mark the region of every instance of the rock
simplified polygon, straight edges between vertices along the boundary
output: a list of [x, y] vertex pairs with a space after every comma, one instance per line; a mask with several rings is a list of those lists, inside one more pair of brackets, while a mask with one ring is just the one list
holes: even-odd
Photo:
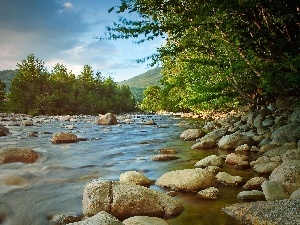
[[233, 176], [229, 174], [226, 172], [219, 172], [216, 176], [218, 183], [222, 184], [226, 186], [236, 186], [241, 185], [243, 181], [242, 177], [238, 176]]
[[151, 158], [152, 161], [166, 161], [179, 159], [179, 157], [175, 155], [169, 154], [158, 154], [160, 155], [156, 155]]
[[195, 140], [204, 136], [205, 136], [205, 133], [200, 129], [187, 129], [189, 130], [185, 130], [180, 136], [180, 138], [188, 141], [191, 140]]
[[68, 225], [95, 225], [99, 224], [104, 225], [122, 225], [124, 224], [115, 217], [106, 212], [102, 211], [93, 216], [88, 218], [85, 220], [73, 223], [69, 223]]
[[244, 144], [239, 146], [235, 149], [235, 153], [240, 154], [246, 154], [250, 152], [250, 147], [246, 144]]
[[278, 167], [281, 163], [282, 162], [265, 162], [267, 163], [262, 163], [254, 165], [253, 168], [254, 171], [260, 174], [268, 174], [272, 173], [273, 170]]
[[261, 191], [256, 190], [253, 190], [249, 191], [244, 191], [240, 192], [237, 196], [238, 199], [243, 200], [256, 200], [254, 201], [261, 200], [265, 200], [265, 197], [263, 192]]
[[144, 175], [142, 173], [135, 171], [128, 171], [126, 172], [121, 174], [119, 180], [120, 178], [120, 182], [123, 183], [134, 184], [143, 186], [148, 187], [150, 186], [152, 182]]
[[273, 171], [270, 175], [269, 178], [270, 181], [273, 181], [281, 183], [286, 191], [290, 194], [300, 188], [300, 160], [292, 160], [284, 162], [275, 169]]
[[289, 150], [283, 154], [282, 159], [283, 162], [285, 162], [293, 160], [300, 160], [300, 149], [291, 149], [293, 150]]
[[300, 123], [292, 123], [285, 125], [275, 130], [271, 135], [272, 143], [279, 144], [283, 144], [293, 142], [297, 143], [299, 141], [300, 137]]
[[290, 195], [290, 199], [300, 199], [300, 188], [295, 191]]
[[287, 199], [289, 198], [289, 194], [284, 190], [284, 188], [281, 183], [276, 182], [272, 181], [264, 181], [261, 186], [262, 188], [263, 193], [267, 201], [280, 200]]
[[231, 153], [226, 156], [225, 163], [229, 165], [234, 165], [248, 167], [249, 165], [249, 157], [245, 155], [235, 154], [237, 153]]
[[241, 134], [233, 133], [235, 134], [226, 135], [221, 138], [218, 142], [218, 146], [221, 148], [226, 149], [234, 149], [241, 145], [246, 144], [249, 146], [252, 146], [254, 142], [252, 137], [251, 137]]
[[192, 146], [192, 149], [208, 149], [216, 146], [217, 140], [218, 140], [227, 133], [227, 129], [221, 128], [210, 132], [203, 137], [199, 139], [197, 139], [197, 143]]
[[203, 169], [199, 168], [193, 169], [188, 169], [171, 171], [164, 174], [156, 181], [156, 185], [178, 191], [193, 191], [193, 192], [201, 190], [209, 187], [216, 186], [217, 182], [215, 176], [219, 169], [218, 167], [211, 166]]
[[26, 148], [1, 148], [0, 151], [0, 163], [8, 163], [19, 162], [26, 163], [30, 164], [36, 162], [36, 161], [39, 157], [39, 154], [34, 151], [34, 150]]
[[176, 150], [172, 149], [161, 149], [157, 152], [160, 154], [175, 154], [178, 152]]
[[54, 215], [51, 220], [53, 222], [57, 224], [68, 224], [80, 221], [81, 219], [81, 218], [75, 215]]
[[111, 113], [107, 113], [107, 114], [100, 116], [100, 118], [98, 118], [95, 122], [95, 124], [100, 125], [114, 125], [118, 124], [117, 120], [115, 115]]
[[78, 142], [77, 136], [75, 134], [62, 132], [57, 132], [59, 133], [54, 133], [52, 137], [51, 141], [53, 144], [66, 143], [73, 143]]
[[282, 110], [289, 110], [292, 105], [293, 105], [293, 101], [292, 98], [277, 98], [276, 103], [276, 108], [281, 111]]
[[287, 143], [283, 145], [284, 146], [274, 148], [265, 152], [263, 155], [264, 156], [270, 157], [277, 156], [282, 156], [288, 151], [292, 149], [296, 148], [296, 144], [294, 143]]
[[300, 224], [300, 218], [299, 214], [300, 208], [300, 199], [294, 199], [292, 200], [265, 201], [246, 203], [238, 203], [225, 207], [223, 210], [225, 213], [237, 219], [241, 224], [245, 224], [262, 225], [262, 224], [269, 225], [296, 225]]
[[266, 119], [262, 121], [262, 125], [263, 127], [267, 127], [271, 126], [275, 124], [275, 122], [273, 118], [266, 118]]
[[9, 129], [4, 126], [0, 124], [0, 138], [2, 136], [6, 136], [10, 134]]
[[268, 180], [264, 177], [254, 177], [252, 178], [245, 183], [245, 185], [243, 185], [243, 189], [252, 190], [261, 190], [261, 184], [265, 181], [266, 181]]
[[21, 126], [33, 126], [33, 124], [34, 126], [33, 121], [29, 120], [22, 120], [21, 122]]
[[197, 195], [199, 197], [203, 199], [216, 199], [220, 197], [221, 195], [221, 194], [218, 188], [214, 187], [211, 187], [207, 188], [198, 192]]
[[197, 162], [194, 166], [197, 167], [204, 168], [202, 167], [213, 166], [222, 167], [223, 163], [223, 160], [221, 156], [213, 155], [209, 155], [211, 156], [208, 156]]
[[143, 120], [142, 124], [147, 125], [156, 125], [155, 121], [152, 119], [144, 121]]
[[293, 123], [300, 123], [300, 109], [298, 108], [299, 109], [295, 109], [291, 115], [290, 118], [290, 122]]
[[102, 211], [108, 212], [120, 220], [123, 220], [133, 216], [150, 216], [168, 219], [174, 218], [182, 213], [184, 209], [182, 205], [171, 197], [163, 193], [137, 185], [123, 183], [110, 181], [94, 180], [87, 184], [84, 189], [82, 204], [84, 215], [90, 217]]
[[141, 216], [133, 216], [135, 217], [131, 217], [123, 221], [123, 224], [126, 225], [170, 225], [170, 223], [160, 218], [155, 217]]

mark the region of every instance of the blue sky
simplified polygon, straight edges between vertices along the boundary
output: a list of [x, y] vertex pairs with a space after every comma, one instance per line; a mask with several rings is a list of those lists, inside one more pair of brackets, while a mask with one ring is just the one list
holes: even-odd
[[[140, 58], [147, 57], [156, 51], [156, 48], [163, 44], [163, 40], [156, 40], [138, 45], [133, 43], [134, 40], [100, 41], [94, 37], [101, 37], [105, 36], [105, 26], [112, 26], [121, 14], [112, 13], [108, 13], [108, 9], [119, 4], [120, 0], [1, 0], [0, 7], [0, 70], [9, 69], [15, 69], [17, 64], [29, 54], [35, 54], [37, 58], [45, 62], [46, 67], [50, 72], [56, 63], [64, 64], [76, 74], [79, 74], [84, 65], [91, 65], [95, 72], [100, 71], [106, 77], [111, 76], [116, 82], [128, 79], [151, 69], [148, 65], [151, 61], [141, 64], [137, 64], [134, 60]], [[135, 15], [124, 15], [126, 18], [135, 18]]]

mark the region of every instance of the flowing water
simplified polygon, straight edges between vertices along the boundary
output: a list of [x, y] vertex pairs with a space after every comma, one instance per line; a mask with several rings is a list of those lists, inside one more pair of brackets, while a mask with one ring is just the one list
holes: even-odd
[[[49, 224], [49, 218], [56, 214], [73, 214], [82, 215], [81, 203], [83, 190], [86, 183], [93, 179], [118, 180], [121, 173], [132, 170], [141, 172], [150, 179], [155, 180], [168, 171], [177, 169], [192, 168], [197, 161], [211, 154], [227, 154], [217, 149], [207, 151], [191, 150], [191, 145], [195, 142], [186, 142], [179, 139], [179, 135], [190, 126], [178, 126], [183, 120], [172, 116], [150, 116], [158, 124], [154, 126], [144, 125], [138, 122], [131, 124], [124, 124], [112, 126], [101, 126], [93, 124], [94, 117], [81, 117], [75, 122], [64, 122], [53, 119], [42, 120], [34, 126], [23, 127], [19, 126], [9, 126], [11, 135], [0, 138], [0, 147], [27, 147], [39, 152], [41, 156], [37, 162], [32, 164], [15, 163], [5, 164], [0, 164], [0, 224], [19, 225], [38, 225]], [[238, 202], [236, 195], [242, 189], [235, 187], [219, 187], [223, 197], [217, 200], [202, 200], [192, 193], [180, 193], [175, 198], [184, 205], [185, 211], [178, 217], [169, 221], [173, 225], [186, 224], [193, 225], [212, 224], [235, 225], [239, 224], [220, 210], [226, 205]], [[70, 132], [88, 140], [69, 144], [51, 144], [52, 133], [61, 132]], [[151, 160], [151, 157], [157, 154], [159, 149], [175, 149], [180, 159], [160, 162]], [[249, 170], [235, 170], [227, 165], [223, 169], [234, 175], [240, 175], [246, 179], [253, 176]], [[163, 192], [168, 191], [154, 185], [149, 187]], [[73, 124], [74, 130], [65, 129], [65, 124]], [[37, 137], [27, 136], [31, 132], [37, 133]], [[135, 116], [135, 120], [140, 121], [143, 116]]]

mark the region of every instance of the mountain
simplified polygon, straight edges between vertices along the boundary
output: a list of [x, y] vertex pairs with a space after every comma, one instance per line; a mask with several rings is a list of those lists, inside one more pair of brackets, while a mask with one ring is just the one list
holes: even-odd
[[162, 77], [161, 71], [162, 69], [161, 67], [157, 67], [157, 68], [152, 69], [144, 73], [127, 80], [117, 83], [120, 85], [128, 85], [135, 98], [138, 103], [140, 103], [142, 100], [144, 96], [143, 95], [143, 91], [148, 87], [152, 85], [160, 85], [160, 81]]
[[0, 80], [3, 81], [6, 85], [6, 92], [8, 92], [11, 84], [11, 80], [14, 78], [18, 71], [16, 70], [2, 70], [4, 71], [0, 71]]

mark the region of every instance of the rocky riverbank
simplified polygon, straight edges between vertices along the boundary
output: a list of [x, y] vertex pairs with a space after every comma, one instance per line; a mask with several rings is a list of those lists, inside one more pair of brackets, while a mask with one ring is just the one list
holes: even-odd
[[[179, 137], [184, 141], [193, 141], [191, 148], [205, 151], [215, 147], [224, 149], [229, 153], [225, 155], [212, 155], [202, 159], [195, 163], [195, 168], [170, 171], [153, 181], [136, 171], [128, 171], [120, 175], [119, 181], [99, 180], [93, 180], [85, 185], [82, 204], [83, 216], [65, 215], [56, 215], [50, 218], [52, 224], [162, 224], [170, 224], [169, 219], [179, 216], [184, 210], [182, 204], [173, 198], [179, 192], [194, 192], [201, 198], [214, 200], [222, 197], [225, 193], [220, 193], [219, 186], [243, 186], [244, 191], [240, 192], [236, 197], [241, 201], [248, 201], [227, 206], [222, 211], [235, 218], [243, 224], [300, 224], [299, 206], [300, 180], [300, 111], [292, 101], [278, 100], [277, 102], [259, 109], [235, 111], [225, 114], [182, 115], [196, 119], [203, 118], [207, 121], [204, 126], [186, 130]], [[25, 163], [32, 163], [40, 157], [29, 149], [18, 149], [1, 149], [0, 154], [1, 163], [6, 163], [19, 161]], [[136, 123], [133, 119], [129, 117], [119, 117], [117, 121], [113, 114], [108, 114], [100, 117], [93, 123], [101, 125], [105, 124], [116, 125], [122, 123]], [[248, 180], [244, 180], [240, 177], [228, 173], [222, 170], [225, 164], [233, 167], [237, 170], [253, 170], [257, 175]], [[51, 141], [55, 144], [82, 141], [76, 137], [65, 132], [53, 134]], [[40, 119], [34, 118], [16, 119], [11, 121], [3, 116], [5, 124], [13, 122], [23, 126], [31, 126]], [[174, 150], [165, 150], [152, 160], [169, 160], [178, 158]], [[154, 184], [170, 191], [166, 194], [147, 188]], [[0, 128], [3, 135], [8, 135], [9, 131], [3, 124]], [[155, 125], [154, 120], [140, 121], [145, 125]], [[69, 117], [68, 120], [76, 120], [76, 117]], [[27, 151], [32, 157], [28, 161]]]

